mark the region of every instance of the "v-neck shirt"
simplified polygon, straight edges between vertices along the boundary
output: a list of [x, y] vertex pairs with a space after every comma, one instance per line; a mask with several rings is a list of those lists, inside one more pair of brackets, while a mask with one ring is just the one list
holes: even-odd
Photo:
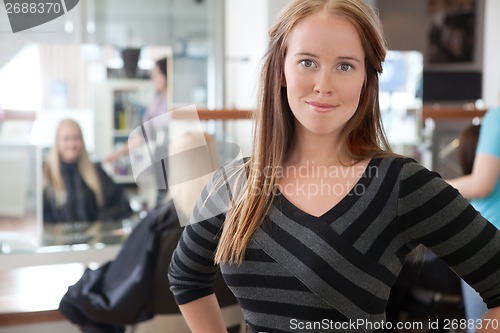
[[[370, 161], [363, 175], [351, 191], [334, 206], [318, 218], [296, 207], [284, 195], [276, 195], [269, 211], [261, 225], [252, 236], [241, 265], [221, 265], [221, 271], [227, 284], [239, 301], [246, 321], [252, 332], [369, 332], [376, 331], [385, 320], [385, 309], [391, 288], [408, 253], [419, 244], [427, 246], [454, 269], [461, 277], [480, 291], [485, 299], [493, 304], [500, 298], [500, 266], [496, 263], [500, 262], [500, 232], [477, 213], [459, 193], [434, 173], [409, 158], [378, 158]], [[201, 216], [210, 210], [211, 216], [187, 226], [172, 259], [169, 274], [171, 288], [178, 303], [182, 304], [213, 293], [211, 286], [216, 269], [212, 260], [226, 213], [216, 213], [228, 192], [214, 190], [215, 181], [204, 190], [193, 216]]]

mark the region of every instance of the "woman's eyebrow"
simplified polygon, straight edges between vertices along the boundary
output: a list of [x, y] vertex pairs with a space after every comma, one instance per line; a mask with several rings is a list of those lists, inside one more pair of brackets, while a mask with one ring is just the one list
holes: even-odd
[[[341, 56], [336, 58], [338, 59], [336, 60], [347, 61], [354, 61], [359, 63], [361, 62], [357, 57], [353, 56]], [[293, 55], [295, 56], [304, 56], [316, 58], [319, 58], [319, 56], [313, 53], [309, 52], [298, 52]]]
[[359, 63], [361, 62], [357, 57], [353, 56], [342, 56], [337, 58], [340, 60], [348, 61], [351, 60], [349, 61], [354, 61]]
[[297, 52], [299, 53], [295, 53], [294, 56], [303, 56], [316, 57], [316, 58], [319, 57], [315, 54], [308, 52]]

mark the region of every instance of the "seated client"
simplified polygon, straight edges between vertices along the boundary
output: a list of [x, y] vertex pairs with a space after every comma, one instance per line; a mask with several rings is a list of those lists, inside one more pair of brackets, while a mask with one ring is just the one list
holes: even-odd
[[75, 120], [65, 119], [60, 122], [57, 128], [55, 142], [48, 154], [44, 166], [43, 213], [43, 218], [45, 223], [109, 220], [121, 219], [130, 216], [132, 212], [129, 202], [121, 186], [115, 183], [99, 165], [91, 162], [86, 150], [81, 128]]

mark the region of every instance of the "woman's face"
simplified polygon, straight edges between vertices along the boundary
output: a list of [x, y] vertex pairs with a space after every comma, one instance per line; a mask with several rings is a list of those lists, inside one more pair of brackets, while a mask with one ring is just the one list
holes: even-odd
[[151, 81], [152, 79], [154, 85], [157, 92], [166, 92], [167, 85], [166, 82], [166, 78], [156, 64], [151, 71]]
[[60, 157], [62, 161], [68, 163], [72, 163], [76, 162], [83, 153], [84, 148], [82, 135], [78, 127], [71, 123], [66, 123], [60, 126], [57, 138], [57, 147]]
[[365, 65], [365, 53], [357, 31], [353, 25], [344, 18], [332, 15], [325, 12], [318, 12], [300, 21], [290, 33], [284, 65], [284, 80], [283, 84], [287, 89], [288, 101], [295, 118], [296, 128], [296, 135], [302, 135], [306, 133], [317, 135], [328, 135], [336, 138], [349, 119], [353, 116], [357, 109], [366, 74]]

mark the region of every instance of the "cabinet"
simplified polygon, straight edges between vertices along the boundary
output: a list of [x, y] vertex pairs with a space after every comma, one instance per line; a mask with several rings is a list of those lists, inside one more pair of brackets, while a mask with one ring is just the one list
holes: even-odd
[[[98, 158], [103, 158], [117, 149], [127, 141], [131, 131], [140, 125], [141, 119], [147, 108], [154, 96], [154, 86], [150, 80], [125, 79], [114, 79], [95, 86], [95, 114], [96, 128], [95, 137], [96, 141], [95, 154]], [[130, 166], [130, 161], [128, 156], [124, 156], [111, 165], [105, 167], [110, 174], [117, 183], [132, 183], [134, 180]]]

